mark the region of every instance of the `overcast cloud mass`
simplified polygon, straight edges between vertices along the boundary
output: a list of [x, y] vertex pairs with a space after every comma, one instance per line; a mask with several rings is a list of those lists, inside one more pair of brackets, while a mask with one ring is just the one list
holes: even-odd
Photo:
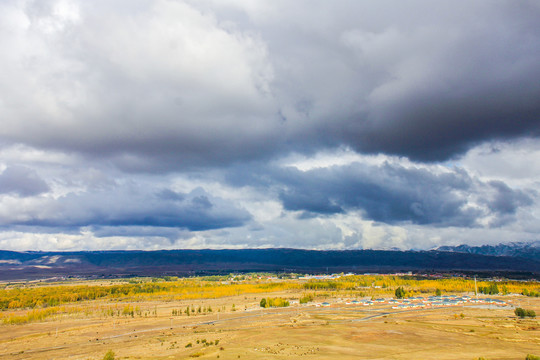
[[428, 249], [442, 245], [499, 243], [540, 240], [540, 3], [536, 1], [354, 1], [132, 0], [118, 1], [36, 0], [0, 0], [0, 249], [49, 250], [286, 247], [322, 249]]

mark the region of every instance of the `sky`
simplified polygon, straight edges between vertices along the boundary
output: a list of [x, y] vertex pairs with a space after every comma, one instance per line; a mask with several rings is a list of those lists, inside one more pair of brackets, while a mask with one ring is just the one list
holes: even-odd
[[173, 1], [159, 0], [0, 0], [0, 250], [73, 250], [215, 248], [392, 249], [431, 249], [444, 245], [473, 245], [539, 241], [540, 225], [540, 2], [532, 0], [447, 1], [195, 0]]

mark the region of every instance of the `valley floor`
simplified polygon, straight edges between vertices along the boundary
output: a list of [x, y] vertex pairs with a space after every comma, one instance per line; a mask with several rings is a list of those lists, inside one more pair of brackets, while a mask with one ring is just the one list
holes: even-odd
[[[525, 359], [527, 354], [540, 355], [540, 326], [538, 320], [533, 318], [518, 319], [514, 314], [513, 306], [522, 306], [540, 312], [540, 299], [520, 296], [500, 297], [513, 305], [507, 306], [493, 306], [467, 305], [437, 308], [395, 309], [389, 304], [376, 304], [370, 307], [329, 299], [330, 306], [323, 306], [293, 304], [285, 308], [259, 308], [259, 300], [265, 296], [297, 297], [302, 294], [296, 290], [279, 293], [242, 295], [217, 299], [184, 301], [150, 301], [136, 304], [144, 315], [115, 317], [84, 315], [59, 316], [39, 322], [17, 325], [0, 325], [0, 359], [102, 359], [107, 351], [113, 350], [116, 359], [185, 359], [190, 358], [213, 359], [292, 359], [301, 358], [324, 359], [469, 359]], [[201, 314], [173, 316], [173, 309], [185, 309], [186, 306], [219, 309], [205, 315]], [[110, 306], [110, 300], [86, 302], [86, 307]]]

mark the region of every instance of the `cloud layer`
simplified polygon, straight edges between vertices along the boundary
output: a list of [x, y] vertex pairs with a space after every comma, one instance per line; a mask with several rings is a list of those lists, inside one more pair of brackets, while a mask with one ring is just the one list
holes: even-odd
[[2, 3], [2, 34], [0, 41], [6, 54], [0, 64], [4, 71], [0, 93], [4, 102], [2, 138], [14, 142], [109, 157], [125, 168], [141, 169], [157, 167], [164, 171], [183, 164], [212, 164], [266, 157], [289, 151], [313, 151], [325, 146], [348, 145], [359, 151], [402, 155], [417, 160], [445, 160], [485, 140], [538, 135], [540, 112], [540, 85], [538, 3], [522, 1], [518, 7], [511, 2], [434, 4], [422, 1], [405, 4], [384, 1], [377, 5], [342, 2], [338, 5], [282, 2], [259, 6], [236, 3], [211, 4], [184, 2], [146, 1], [120, 6], [97, 2], [91, 4], [72, 1], [10, 2]]
[[485, 182], [473, 177], [464, 170], [435, 167], [404, 166], [396, 163], [386, 162], [376, 165], [357, 162], [346, 165], [317, 168], [303, 171], [295, 167], [260, 168], [254, 173], [247, 173], [252, 169], [236, 170], [229, 180], [235, 186], [252, 186], [273, 190], [286, 210], [302, 212], [301, 216], [308, 217], [340, 214], [352, 211], [361, 211], [363, 218], [387, 224], [409, 223], [423, 225], [469, 227], [475, 227], [484, 225], [497, 226], [512, 219], [518, 209], [532, 205], [536, 196], [535, 192], [531, 190], [524, 191], [511, 188], [502, 181], [491, 181]]
[[14, 206], [14, 216], [4, 215], [3, 222], [12, 225], [40, 228], [82, 229], [87, 227], [91, 229], [107, 227], [130, 227], [173, 228], [197, 231], [228, 227], [241, 226], [250, 219], [250, 215], [245, 211], [237, 208], [222, 199], [212, 197], [201, 188], [197, 188], [187, 194], [183, 194], [166, 189], [153, 193], [135, 186], [123, 186], [103, 191], [91, 191], [79, 193], [72, 193], [56, 198], [48, 198], [36, 199], [36, 203], [29, 209], [28, 203]]
[[[131, 240], [143, 247], [154, 242], [182, 246], [291, 246], [297, 237], [301, 247], [417, 246], [448, 241], [457, 233], [468, 240], [483, 229], [489, 239], [494, 228], [514, 238], [535, 240], [538, 212], [539, 170], [533, 153], [539, 152], [540, 125], [540, 5], [534, 1], [433, 1], [325, 2], [276, 0], [268, 3], [232, 0], [175, 1], [155, 0], [130, 1], [10, 0], [0, 2], [0, 221], [7, 239], [0, 246], [16, 248], [15, 237], [30, 239], [27, 247], [43, 247], [43, 234], [68, 239], [73, 247], [86, 248], [85, 238], [107, 238], [121, 247]], [[436, 229], [449, 234], [437, 239]]]
[[9, 194], [15, 194], [19, 196], [24, 197], [41, 194], [50, 190], [47, 184], [31, 169], [20, 166], [12, 166], [5, 169], [0, 175], [0, 193]]

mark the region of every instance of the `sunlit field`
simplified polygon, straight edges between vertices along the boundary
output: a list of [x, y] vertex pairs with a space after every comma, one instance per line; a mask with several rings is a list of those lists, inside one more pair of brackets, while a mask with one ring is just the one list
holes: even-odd
[[191, 278], [142, 278], [82, 281], [3, 283], [0, 292], [0, 359], [184, 359], [188, 358], [237, 359], [297, 358], [306, 357], [316, 359], [524, 359], [529, 355], [540, 356], [540, 326], [535, 315], [540, 313], [540, 283], [535, 281], [477, 280], [456, 277], [436, 279], [423, 277], [384, 275], [340, 275], [331, 277], [309, 278], [292, 274], [250, 274]]

